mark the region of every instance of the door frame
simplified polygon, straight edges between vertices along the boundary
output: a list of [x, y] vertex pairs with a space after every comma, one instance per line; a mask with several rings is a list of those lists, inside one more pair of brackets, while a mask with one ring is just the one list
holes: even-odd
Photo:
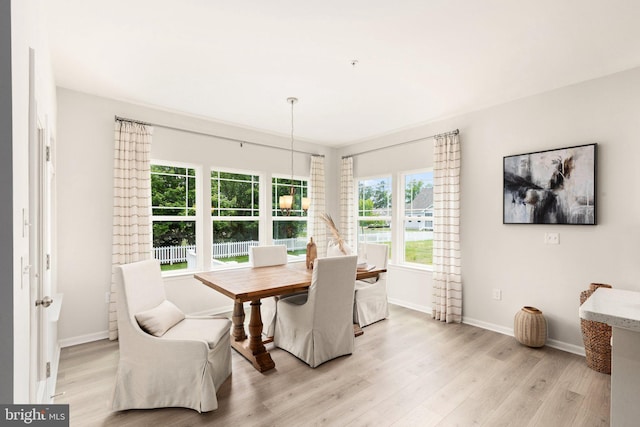
[[31, 403], [41, 404], [50, 403], [52, 394], [51, 362], [54, 356], [52, 349], [52, 326], [49, 319], [51, 309], [37, 303], [52, 294], [52, 280], [51, 259], [53, 219], [52, 202], [53, 179], [49, 129], [46, 116], [40, 114], [37, 100], [35, 66], [35, 50], [30, 48], [29, 53], [29, 205], [28, 213], [29, 265], [30, 336], [29, 355], [29, 399]]

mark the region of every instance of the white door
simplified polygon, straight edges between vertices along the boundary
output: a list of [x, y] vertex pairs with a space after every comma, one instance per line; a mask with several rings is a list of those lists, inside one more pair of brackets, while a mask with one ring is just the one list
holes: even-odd
[[29, 225], [30, 303], [30, 403], [49, 403], [51, 394], [50, 367], [52, 356], [49, 342], [51, 326], [48, 316], [52, 302], [51, 293], [51, 213], [51, 181], [53, 177], [49, 154], [46, 120], [38, 116], [35, 92], [34, 59], [34, 51], [30, 50], [30, 98], [29, 167]]

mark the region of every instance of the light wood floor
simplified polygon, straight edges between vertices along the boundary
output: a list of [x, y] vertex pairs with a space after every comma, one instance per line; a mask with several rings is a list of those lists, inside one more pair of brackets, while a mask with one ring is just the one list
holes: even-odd
[[109, 404], [118, 358], [118, 343], [104, 340], [62, 349], [56, 393], [65, 392], [55, 403], [70, 403], [71, 426], [238, 426], [519, 426], [563, 427], [568, 426], [609, 426], [610, 376], [588, 369], [583, 357], [550, 348], [533, 349], [520, 345], [514, 338], [467, 325], [442, 324], [419, 312], [392, 305], [389, 319], [364, 328], [365, 334], [357, 338], [355, 354], [330, 361], [313, 370], [288, 353], [268, 345], [277, 368], [262, 375], [233, 350], [233, 374], [218, 392], [219, 407], [217, 411], [200, 414], [193, 410], [178, 408], [110, 412]]

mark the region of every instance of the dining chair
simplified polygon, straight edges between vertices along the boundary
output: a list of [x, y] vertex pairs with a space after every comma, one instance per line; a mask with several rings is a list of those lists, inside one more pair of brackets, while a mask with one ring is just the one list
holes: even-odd
[[280, 298], [277, 303], [277, 314], [274, 342], [276, 346], [285, 350], [302, 360], [313, 368], [329, 360], [353, 353], [354, 349], [353, 312], [354, 288], [356, 271], [357, 255], [349, 256], [329, 257], [316, 259], [312, 275], [312, 281], [307, 293]]
[[[255, 268], [287, 264], [288, 260], [286, 245], [266, 245], [250, 247], [249, 259], [250, 265]], [[272, 338], [274, 334], [277, 311], [277, 301], [278, 297], [270, 297], [261, 299], [261, 314], [263, 325], [263, 330], [262, 334], [267, 338]]]
[[216, 393], [231, 373], [230, 319], [211, 316], [187, 316], [176, 306], [167, 300], [159, 262], [155, 260], [146, 260], [116, 267], [115, 273], [119, 348], [119, 360], [112, 400], [112, 410], [141, 409], [168, 407], [186, 407], [202, 413], [219, 408]]
[[350, 246], [345, 242], [342, 243], [342, 250], [337, 243], [333, 239], [328, 242], [327, 247], [326, 256], [328, 257], [341, 256], [345, 256], [352, 255], [352, 250]]
[[[386, 280], [387, 282], [387, 272], [378, 274], [375, 278], [360, 280], [355, 281], [355, 290], [353, 316], [353, 322], [362, 327], [366, 326], [389, 317]], [[362, 246], [362, 252], [361, 257], [366, 257], [367, 264], [386, 269], [388, 260], [388, 253], [389, 247], [384, 244], [375, 244], [367, 243]]]

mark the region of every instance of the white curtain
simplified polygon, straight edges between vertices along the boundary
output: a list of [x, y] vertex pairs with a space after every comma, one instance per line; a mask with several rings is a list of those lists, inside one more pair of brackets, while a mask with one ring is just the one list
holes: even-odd
[[324, 156], [311, 156], [310, 181], [310, 206], [308, 212], [308, 223], [307, 221], [308, 236], [313, 237], [316, 244], [318, 256], [324, 256], [326, 253], [326, 246], [327, 242], [326, 235], [326, 226], [320, 217], [325, 211], [325, 183], [324, 160]]
[[112, 278], [109, 311], [109, 337], [112, 341], [118, 337], [116, 299], [114, 279], [115, 275], [115, 266], [150, 258], [152, 245], [150, 160], [151, 143], [153, 127], [129, 121], [116, 120], [115, 125], [113, 200]]
[[342, 159], [341, 168], [340, 195], [340, 231], [344, 240], [353, 248], [357, 250], [357, 243], [354, 238], [355, 216], [354, 212], [355, 206], [353, 172], [353, 157], [347, 157]]
[[459, 222], [460, 218], [460, 144], [457, 132], [435, 136], [434, 149], [434, 219], [433, 254], [433, 303], [432, 312], [433, 318], [450, 323], [460, 323], [462, 319], [462, 293]]

